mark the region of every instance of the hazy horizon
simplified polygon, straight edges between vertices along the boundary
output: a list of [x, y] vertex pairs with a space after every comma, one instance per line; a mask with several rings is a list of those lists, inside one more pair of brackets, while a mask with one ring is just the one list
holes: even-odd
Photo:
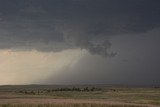
[[36, 84], [107, 84], [142, 85], [160, 85], [160, 28], [160, 0], [78, 0], [0, 0], [0, 85]]

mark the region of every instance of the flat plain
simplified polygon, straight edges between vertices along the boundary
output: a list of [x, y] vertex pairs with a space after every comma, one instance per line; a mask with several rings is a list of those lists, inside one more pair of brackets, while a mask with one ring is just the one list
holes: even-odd
[[72, 86], [46, 85], [6, 85], [4, 86], [0, 86], [0, 107], [160, 107], [160, 88], [156, 87], [148, 87], [144, 88], [134, 87], [127, 87], [99, 86], [84, 85], [78, 86]]

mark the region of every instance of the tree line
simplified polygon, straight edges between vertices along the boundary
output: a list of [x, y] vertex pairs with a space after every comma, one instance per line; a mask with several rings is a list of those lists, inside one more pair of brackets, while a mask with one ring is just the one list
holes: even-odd
[[91, 88], [87, 87], [81, 88], [74, 87], [72, 88], [62, 88], [50, 89], [36, 90], [23, 90], [22, 92], [22, 90], [17, 93], [21, 93], [33, 95], [43, 93], [50, 93], [58, 91], [71, 91], [84, 92], [90, 92], [95, 91], [99, 91], [102, 89], [93, 87]]

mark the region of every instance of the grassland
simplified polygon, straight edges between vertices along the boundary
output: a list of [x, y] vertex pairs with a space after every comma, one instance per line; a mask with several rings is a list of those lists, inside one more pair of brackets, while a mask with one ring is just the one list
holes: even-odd
[[24, 104], [18, 105], [20, 104], [14, 105], [7, 104], [3, 104], [1, 105], [0, 106], [1, 107], [148, 107], [146, 106], [141, 106], [127, 105], [115, 105], [101, 104], [40, 104], [34, 105], [36, 104], [32, 105], [34, 104], [30, 105], [32, 104]]
[[124, 88], [118, 87], [107, 87], [103, 86], [103, 87], [98, 86], [93, 88], [93, 86], [75, 86], [78, 88], [76, 88], [72, 86], [47, 86], [33, 85], [29, 85], [27, 86], [0, 86], [0, 107], [160, 107], [160, 88], [130, 88], [122, 87]]

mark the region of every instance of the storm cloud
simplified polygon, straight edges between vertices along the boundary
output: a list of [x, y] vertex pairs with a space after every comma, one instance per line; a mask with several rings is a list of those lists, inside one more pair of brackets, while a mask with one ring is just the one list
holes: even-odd
[[80, 48], [88, 50], [91, 54], [98, 54], [104, 56], [114, 56], [118, 53], [114, 52], [108, 52], [108, 49], [111, 48], [112, 43], [108, 40], [113, 36], [134, 33], [141, 33], [159, 27], [160, 23], [159, 22], [160, 15], [159, 12], [159, 2], [154, 1], [151, 5], [148, 0], [138, 0], [134, 1], [130, 0], [125, 0], [122, 2], [114, 0], [96, 0], [92, 1], [88, 0], [71, 0], [67, 1], [63, 0], [49, 0], [46, 2], [43, 0], [34, 1], [32, 0], [1, 0], [0, 3], [0, 48], [3, 49], [24, 50], [29, 49], [27, 50], [49, 51], [59, 51], [67, 49]]
[[[58, 62], [55, 64], [56, 61], [66, 62], [62, 68], [66, 69], [56, 69], [57, 74], [60, 79], [52, 78], [52, 72], [49, 79], [42, 80], [42, 83], [52, 83], [54, 80], [60, 83], [68, 80], [72, 83], [83, 83], [86, 81], [97, 83], [131, 83], [135, 84], [141, 81], [141, 84], [145, 84], [147, 81], [150, 85], [156, 81], [156, 85], [160, 83], [158, 77], [160, 68], [159, 68], [158, 64], [160, 60], [159, 54], [160, 38], [160, 1], [158, 0], [150, 1], [152, 0], [46, 0], [0, 0], [0, 51], [1, 57], [5, 56], [7, 50], [8, 59], [5, 63], [11, 65], [11, 69], [13, 67], [11, 63], [15, 56], [20, 56], [24, 54], [28, 57], [34, 58], [32, 54], [39, 56], [35, 58], [44, 61], [42, 57], [48, 56], [46, 62], [49, 61], [50, 65], [44, 65], [43, 70], [50, 68], [50, 66], [58, 66]], [[28, 69], [35, 70], [30, 63], [24, 57], [23, 61], [19, 60], [18, 61], [15, 66], [24, 63], [23, 65], [31, 65]], [[39, 61], [34, 61], [35, 65], [39, 68]], [[2, 71], [1, 72], [9, 70], [1, 67]], [[55, 58], [57, 57], [65, 59], [63, 61]], [[69, 56], [69, 60], [65, 58], [65, 54]], [[146, 78], [142, 78], [146, 73]], [[129, 77], [131, 80], [126, 82]], [[92, 74], [92, 78], [88, 76]], [[73, 60], [76, 59], [76, 64]], [[73, 66], [70, 65], [74, 62]], [[8, 56], [8, 50], [10, 54]], [[53, 58], [53, 61], [49, 60]], [[29, 55], [25, 54], [29, 53]]]

